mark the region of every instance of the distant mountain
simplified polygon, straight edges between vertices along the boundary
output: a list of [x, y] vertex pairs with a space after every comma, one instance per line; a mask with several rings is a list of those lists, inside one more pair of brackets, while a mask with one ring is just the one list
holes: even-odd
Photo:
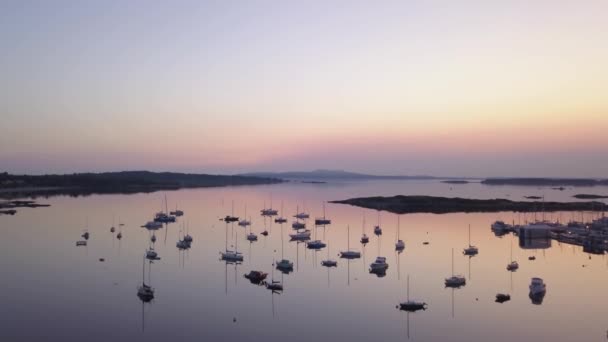
[[363, 180], [386, 179], [400, 179], [404, 180], [411, 179], [436, 179], [436, 177], [425, 175], [415, 175], [411, 176], [397, 175], [374, 175], [337, 170], [316, 170], [312, 171], [275, 172], [254, 172], [241, 174], [238, 176], [268, 178], [276, 178], [288, 180], [300, 180], [304, 181], [317, 180]]

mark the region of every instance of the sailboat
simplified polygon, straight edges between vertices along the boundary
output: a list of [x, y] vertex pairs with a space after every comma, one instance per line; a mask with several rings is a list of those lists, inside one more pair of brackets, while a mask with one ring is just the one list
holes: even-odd
[[172, 211], [168, 214], [173, 215], [179, 217], [179, 216], [183, 216], [184, 214], [184, 212], [183, 211], [178, 209], [176, 203], [176, 206], [175, 211]]
[[511, 238], [510, 253], [510, 262], [507, 266], [506, 268], [507, 270], [512, 272], [516, 271], [519, 267], [519, 266], [518, 262], [513, 260], [513, 241]]
[[374, 234], [378, 236], [382, 234], [382, 230], [380, 226], [380, 212], [378, 209], [378, 222], [376, 226], [374, 228]]
[[244, 219], [238, 222], [238, 225], [242, 227], [246, 227], [250, 225], [251, 225], [251, 221], [246, 219], [247, 215], [247, 207], [245, 204], [245, 212]]
[[359, 258], [361, 257], [361, 253], [357, 251], [351, 250], [350, 249], [350, 226], [347, 226], [347, 250], [345, 251], [341, 251], [339, 254], [341, 258], [350, 259], [354, 259]]
[[320, 226], [327, 225], [331, 224], [331, 220], [326, 218], [325, 207], [325, 202], [323, 202], [323, 217], [321, 218], [316, 218], [315, 221], [315, 225]]
[[294, 216], [295, 218], [305, 220], [303, 219], [307, 219], [311, 216], [309, 214], [304, 211], [303, 212], [299, 212], [299, 208], [297, 208], [297, 211], [295, 215]]
[[410, 300], [409, 292], [409, 282], [410, 278], [408, 274], [407, 281], [407, 299], [405, 302], [401, 302], [399, 305], [400, 310], [402, 310], [410, 312], [415, 312], [419, 310], [426, 310], [427, 305], [425, 302], [421, 302], [413, 300]]
[[469, 237], [469, 241], [468, 248], [466, 248], [463, 250], [463, 254], [466, 255], [470, 256], [474, 256], [478, 254], [478, 248], [475, 246], [471, 245], [470, 239], [471, 235], [471, 228], [469, 223], [468, 233]]
[[153, 288], [145, 283], [145, 262], [146, 258], [145, 254], [143, 259], [142, 276], [142, 285], [138, 287], [138, 291], [137, 294], [140, 299], [144, 302], [149, 302], [154, 299], [154, 288]]
[[247, 233], [247, 237], [246, 237], [249, 242], [253, 242], [258, 240], [258, 238], [256, 234], [252, 232], [252, 228], [250, 226], [250, 231], [248, 235]]
[[168, 210], [167, 199], [166, 194], [165, 196], [165, 212], [161, 211], [156, 214], [154, 220], [156, 222], [165, 223], [169, 223], [176, 222], [176, 217], [169, 214]]
[[365, 230], [365, 215], [363, 216], [362, 231], [362, 236], [360, 242], [364, 245], [368, 243], [369, 243], [369, 237], [366, 235]]
[[274, 293], [279, 293], [283, 291], [283, 286], [281, 282], [279, 281], [275, 281], [274, 278], [274, 271], [275, 263], [273, 262], [271, 282], [270, 283], [266, 283], [266, 288]]
[[[227, 244], [228, 236], [228, 225], [226, 222], [225, 237], [225, 250], [224, 252], [220, 252], [221, 258], [221, 260], [225, 261], [228, 263], [238, 263], [243, 262], [244, 258], [242, 254], [243, 253], [238, 252], [238, 238], [235, 238], [235, 249], [234, 251], [228, 250], [228, 242]], [[238, 231], [237, 234], [238, 236]]]
[[286, 223], [288, 220], [282, 216], [284, 212], [283, 209], [283, 200], [281, 203], [281, 216], [274, 219], [275, 223], [280, 223], [278, 224]]
[[234, 216], [234, 201], [232, 201], [232, 204], [231, 215], [227, 215], [224, 219], [225, 222], [235, 222], [239, 221], [239, 218]]
[[265, 201], [264, 204], [264, 209], [261, 210], [261, 215], [264, 216], [274, 216], [278, 215], [278, 211], [277, 210], [272, 208], [272, 200], [271, 198], [270, 204], [270, 208], [266, 208], [265, 205]]
[[454, 250], [452, 247], [452, 276], [448, 278], [445, 279], [445, 286], [447, 287], [458, 288], [462, 286], [466, 285], [466, 280], [464, 276], [460, 275], [454, 275]]
[[337, 267], [337, 261], [330, 259], [329, 254], [329, 245], [327, 245], [327, 259], [322, 261], [321, 264], [322, 266], [329, 267]]
[[286, 273], [293, 271], [293, 262], [290, 261], [284, 258], [284, 241], [283, 226], [281, 223], [281, 260], [277, 263], [276, 264], [276, 268], [280, 270], [281, 272]]
[[404, 241], [400, 239], [400, 216], [396, 217], [398, 218], [397, 237], [397, 241], [395, 247], [396, 251], [398, 251], [399, 252], [404, 250], [405, 249], [405, 245]]
[[110, 232], [113, 233], [115, 232], [114, 219], [113, 217], [113, 222], [111, 228], [110, 227]]

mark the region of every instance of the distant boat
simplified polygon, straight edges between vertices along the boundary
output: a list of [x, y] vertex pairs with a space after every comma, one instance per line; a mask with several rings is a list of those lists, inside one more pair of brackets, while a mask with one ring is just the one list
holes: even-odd
[[251, 231], [248, 235], [247, 233], [247, 237], [246, 237], [248, 241], [253, 242], [258, 240], [258, 238], [256, 234], [252, 232]]
[[518, 262], [513, 260], [513, 245], [512, 240], [511, 238], [510, 255], [510, 262], [507, 266], [506, 269], [509, 271], [516, 271], [519, 267], [519, 266]]
[[[270, 207], [271, 208], [265, 208], [261, 210], [261, 215], [264, 216], [274, 216], [278, 215], [278, 211], [272, 208], [272, 202], [271, 200]], [[264, 205], [265, 207], [265, 202]]]
[[478, 254], [478, 248], [475, 246], [471, 245], [470, 239], [471, 233], [471, 228], [469, 223], [468, 233], [469, 235], [469, 242], [468, 247], [463, 250], [463, 254], [466, 255], [470, 256], [474, 256]]
[[163, 227], [163, 224], [160, 222], [154, 221], [150, 221], [145, 224], [140, 227], [142, 227], [151, 230], [155, 230], [159, 229]]
[[176, 217], [174, 216], [167, 215], [166, 213], [162, 212], [157, 212], [154, 219], [155, 222], [166, 223], [171, 223], [176, 222]]
[[462, 286], [466, 285], [466, 280], [464, 276], [458, 275], [454, 275], [454, 250], [452, 247], [452, 276], [448, 278], [445, 279], [445, 286], [448, 287], [458, 288]]
[[264, 272], [253, 270], [243, 276], [248, 279], [252, 284], [261, 284], [266, 278], [268, 274]]
[[146, 251], [146, 258], [150, 260], [159, 260], [160, 258], [158, 256], [157, 252], [151, 247], [150, 249]]
[[533, 296], [538, 296], [542, 295], [543, 297], [546, 292], [546, 285], [543, 280], [542, 278], [535, 277], [531, 279], [531, 284], [529, 285], [530, 295]]
[[308, 213], [304, 212], [299, 212], [299, 207], [297, 206], [296, 214], [294, 216], [295, 218], [300, 219], [307, 219], [311, 216]]
[[80, 236], [86, 240], [88, 240], [90, 236], [89, 232], [87, 231], [86, 231]]
[[301, 229], [305, 229], [306, 227], [305, 223], [296, 221], [292, 223], [292, 228], [296, 230]]
[[528, 260], [533, 260], [531, 261], [536, 260], [536, 257], [534, 256], [530, 256], [529, 255]]
[[76, 246], [87, 246], [87, 241], [83, 240], [78, 241], [76, 242]]
[[510, 300], [511, 298], [509, 294], [505, 294], [499, 293], [496, 295], [496, 299], [495, 301], [499, 303], [503, 303]]
[[305, 240], [310, 239], [311, 233], [311, 231], [309, 230], [305, 230], [293, 234], [289, 234], [290, 238], [293, 240]]
[[157, 240], [156, 236], [153, 234], [150, 239], [152, 243], [155, 243]]
[[[288, 220], [282, 216], [275, 218], [275, 223], [280, 223], [278, 224], [286, 223]], [[281, 203], [281, 215], [285, 214], [284, 213], [283, 206], [283, 200]]]
[[359, 258], [361, 257], [361, 253], [357, 251], [350, 250], [350, 237], [349, 239], [350, 233], [350, 228], [351, 227], [347, 226], [347, 250], [345, 251], [341, 251], [339, 254], [341, 258], [350, 259], [354, 259]]
[[293, 270], [293, 262], [290, 261], [286, 259], [283, 259], [276, 263], [276, 268], [282, 271], [288, 271]]
[[331, 224], [331, 220], [326, 218], [325, 207], [325, 202], [323, 202], [323, 217], [321, 218], [316, 218], [315, 221], [315, 225], [320, 226], [327, 225]]
[[[224, 252], [220, 252], [221, 257], [221, 261], [222, 260], [228, 263], [238, 263], [243, 262], [244, 258], [242, 254], [238, 251], [238, 238], [235, 238], [235, 249], [234, 251], [230, 250], [228, 250], [228, 226], [226, 223], [225, 232], [225, 248]], [[238, 234], [238, 229], [237, 231], [237, 236]]]
[[411, 312], [415, 312], [419, 310], [426, 310], [427, 304], [424, 302], [417, 301], [413, 300], [410, 300], [409, 293], [409, 276], [408, 274], [407, 281], [407, 299], [405, 302], [401, 302], [399, 305], [400, 310]]
[[307, 248], [312, 249], [321, 249], [327, 246], [326, 245], [326, 244], [320, 240], [313, 240], [315, 241], [311, 241], [307, 242]]
[[235, 217], [234, 214], [234, 201], [232, 201], [232, 204], [231, 215], [227, 215], [223, 220], [226, 222], [235, 222], [239, 221], [239, 217]]
[[327, 259], [322, 261], [321, 264], [322, 266], [329, 267], [337, 267], [337, 261], [333, 260], [329, 258], [329, 247], [327, 244]]
[[119, 231], [119, 232], [116, 237], [119, 241], [122, 237], [122, 232]]
[[173, 215], [179, 217], [179, 216], [183, 216], [184, 214], [185, 213], [181, 210], [177, 209], [177, 204], [176, 207], [175, 211], [172, 211], [168, 214]]
[[398, 214], [397, 219], [398, 217], [397, 228], [397, 241], [395, 245], [395, 248], [397, 252], [402, 251], [405, 249], [405, 245], [404, 241], [400, 239], [400, 217]]
[[243, 227], [247, 227], [247, 226], [251, 225], [251, 220], [248, 220], [246, 219], [247, 215], [247, 207], [245, 204], [245, 210], [244, 219], [240, 221], [239, 221], [238, 225]]
[[278, 293], [283, 291], [283, 286], [281, 282], [277, 281], [274, 280], [274, 268], [275, 264], [273, 263], [271, 282], [270, 283], [266, 283], [266, 288], [274, 293]]

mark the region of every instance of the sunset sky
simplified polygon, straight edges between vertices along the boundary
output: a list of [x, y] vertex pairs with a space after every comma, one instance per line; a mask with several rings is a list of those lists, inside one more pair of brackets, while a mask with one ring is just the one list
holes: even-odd
[[608, 1], [482, 1], [179, 1], [0, 1], [0, 170], [18, 173], [56, 173], [85, 171], [156, 170], [221, 173], [302, 170], [325, 168], [384, 174], [419, 174], [465, 176], [547, 176], [608, 177]]

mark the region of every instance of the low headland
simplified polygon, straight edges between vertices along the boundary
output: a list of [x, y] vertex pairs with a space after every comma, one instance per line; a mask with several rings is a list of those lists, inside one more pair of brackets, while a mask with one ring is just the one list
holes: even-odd
[[506, 185], [529, 186], [544, 186], [559, 187], [555, 190], [563, 190], [562, 186], [608, 186], [608, 179], [573, 178], [489, 178], [482, 181], [481, 183], [487, 185]]
[[474, 212], [496, 212], [507, 211], [524, 212], [545, 211], [549, 212], [558, 211], [602, 211], [608, 209], [608, 205], [600, 202], [549, 202], [527, 201], [513, 201], [505, 199], [476, 199], [454, 198], [427, 196], [402, 196], [382, 197], [374, 197], [354, 198], [343, 200], [333, 201], [329, 203], [347, 204], [360, 207], [386, 211], [397, 214], [418, 213], [430, 213], [441, 214], [445, 213]]
[[124, 171], [122, 172], [90, 173], [80, 173], [60, 175], [16, 175], [5, 173], [0, 173], [0, 197], [7, 198], [20, 198], [40, 196], [65, 195], [77, 196], [94, 194], [152, 192], [162, 190], [175, 190], [183, 188], [193, 188], [250, 185], [282, 183], [282, 180], [274, 178], [224, 175], [195, 174], [166, 172], [132, 171]]

